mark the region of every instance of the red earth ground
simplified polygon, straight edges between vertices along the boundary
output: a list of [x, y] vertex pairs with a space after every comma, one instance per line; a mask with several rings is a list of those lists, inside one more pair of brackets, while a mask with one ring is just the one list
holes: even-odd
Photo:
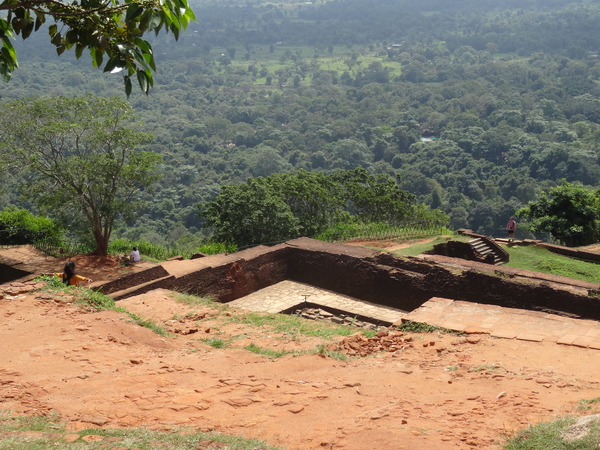
[[[291, 355], [270, 359], [241, 348], [251, 343], [271, 350], [310, 350], [333, 341], [276, 330], [272, 325], [257, 326], [244, 323], [247, 311], [179, 303], [172, 292], [159, 290], [118, 302], [122, 307], [173, 332], [168, 338], [132, 323], [127, 315], [112, 311], [95, 312], [72, 303], [69, 296], [58, 297], [40, 291], [0, 299], [0, 409], [29, 414], [57, 413], [74, 430], [97, 427], [122, 428], [143, 426], [167, 430], [176, 425], [263, 439], [269, 444], [291, 450], [325, 448], [356, 450], [373, 449], [441, 450], [474, 448], [498, 449], [506, 435], [530, 425], [568, 414], [591, 414], [598, 411], [581, 408], [580, 401], [600, 398], [597, 370], [600, 352], [545, 342], [540, 343], [492, 338], [486, 335], [458, 336], [439, 333], [407, 333], [399, 338], [405, 343], [397, 352], [382, 351], [367, 357], [356, 357], [345, 361], [313, 354]], [[108, 278], [118, 267], [95, 267], [94, 279]], [[200, 340], [213, 338], [228, 342], [228, 348], [215, 349]], [[81, 257], [79, 261], [82, 275], [93, 268]]]

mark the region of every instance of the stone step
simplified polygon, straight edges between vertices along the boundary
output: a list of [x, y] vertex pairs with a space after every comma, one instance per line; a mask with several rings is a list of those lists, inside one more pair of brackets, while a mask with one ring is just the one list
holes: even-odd
[[475, 251], [484, 257], [490, 254], [494, 255], [494, 260], [493, 265], [500, 265], [504, 262], [501, 255], [485, 241], [480, 238], [476, 238], [468, 242], [473, 249]]

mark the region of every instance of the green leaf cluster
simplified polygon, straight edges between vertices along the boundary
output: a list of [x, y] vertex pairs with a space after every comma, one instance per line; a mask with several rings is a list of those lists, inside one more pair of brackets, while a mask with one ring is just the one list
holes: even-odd
[[7, 82], [18, 65], [17, 55], [10, 39], [17, 35], [26, 40], [34, 31], [38, 31], [49, 17], [54, 23], [48, 27], [50, 42], [55, 46], [58, 55], [73, 48], [78, 60], [82, 55], [84, 50], [89, 50], [93, 67], [101, 67], [105, 56], [109, 58], [104, 67], [104, 72], [124, 70], [125, 93], [129, 96], [132, 89], [132, 78], [136, 78], [141, 89], [145, 94], [153, 84], [152, 71], [156, 70], [153, 50], [149, 42], [141, 38], [145, 34], [152, 31], [157, 34], [163, 29], [172, 33], [177, 41], [181, 30], [185, 29], [191, 21], [195, 21], [195, 17], [186, 0], [142, 0], [138, 1], [100, 0], [78, 0], [70, 2], [43, 0], [2, 0], [0, 4], [0, 11], [7, 11], [6, 18], [0, 16], [0, 74]]

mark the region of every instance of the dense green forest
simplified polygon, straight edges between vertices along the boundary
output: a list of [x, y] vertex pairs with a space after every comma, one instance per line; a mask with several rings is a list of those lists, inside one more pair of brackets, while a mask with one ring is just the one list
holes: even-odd
[[[197, 205], [215, 200], [223, 185], [237, 185], [251, 178], [302, 169], [329, 173], [339, 169], [364, 168], [372, 174], [398, 177], [402, 188], [414, 194], [418, 202], [443, 210], [450, 218], [452, 228], [466, 227], [491, 235], [503, 234], [507, 219], [529, 201], [561, 183], [561, 179], [594, 187], [600, 183], [600, 1], [524, 0], [361, 0], [272, 3], [250, 0], [242, 4], [231, 1], [193, 4], [197, 19], [176, 43], [171, 36], [158, 35], [152, 42], [158, 67], [154, 87], [148, 96], [134, 91], [129, 99], [145, 130], [156, 136], [144, 149], [162, 154], [161, 183], [137, 218], [116, 231], [113, 236], [169, 244], [207, 233]], [[9, 83], [0, 83], [0, 96], [4, 99], [40, 96], [79, 95], [122, 96], [122, 76], [93, 70], [85, 56], [78, 60], [66, 53], [59, 57], [43, 35], [16, 44], [20, 66]], [[34, 210], [33, 205], [19, 196], [21, 177], [5, 173], [0, 194], [0, 208], [14, 205]]]

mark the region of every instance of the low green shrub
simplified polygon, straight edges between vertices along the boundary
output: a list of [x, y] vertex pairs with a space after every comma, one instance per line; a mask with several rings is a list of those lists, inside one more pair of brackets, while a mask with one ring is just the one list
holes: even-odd
[[415, 239], [422, 238], [444, 234], [452, 234], [452, 232], [445, 227], [434, 224], [410, 224], [398, 226], [392, 226], [385, 223], [366, 223], [354, 222], [340, 224], [333, 226], [315, 237], [316, 239], [328, 242], [343, 242], [355, 239]]
[[134, 246], [138, 249], [144, 258], [149, 257], [161, 261], [163, 261], [169, 258], [180, 255], [186, 258], [190, 258], [192, 254], [199, 252], [211, 255], [225, 252], [232, 253], [237, 250], [236, 246], [230, 244], [209, 242], [195, 248], [189, 248], [167, 247], [156, 244], [146, 241], [134, 241], [126, 239], [117, 239], [110, 242], [108, 250], [110, 254], [114, 254], [118, 253], [125, 254], [129, 254]]
[[63, 230], [53, 219], [36, 216], [27, 210], [10, 207], [0, 211], [0, 244], [5, 245], [15, 245], [34, 244], [37, 240], [47, 239], [60, 242], [63, 238]]

